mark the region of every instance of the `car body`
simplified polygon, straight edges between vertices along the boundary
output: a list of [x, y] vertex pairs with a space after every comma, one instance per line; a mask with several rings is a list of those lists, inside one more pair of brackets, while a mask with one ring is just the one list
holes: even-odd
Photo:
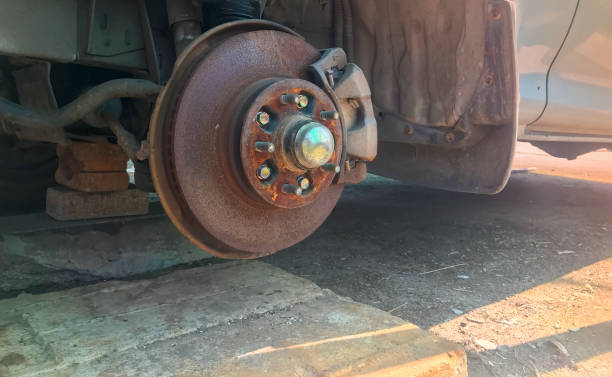
[[570, 143], [582, 143], [582, 151], [604, 147], [612, 140], [612, 25], [609, 21], [612, 5], [606, 1], [563, 0], [559, 1], [529, 1], [517, 0], [518, 54], [521, 98], [519, 124], [519, 139], [548, 147], [554, 154], [572, 158], [577, 154]]
[[[368, 171], [421, 186], [491, 195], [503, 189], [510, 175], [516, 140], [528, 141], [555, 155], [570, 158], [612, 143], [612, 66], [609, 60], [612, 5], [603, 0], [516, 0], [440, 0], [423, 2], [399, 0], [166, 0], [26, 0], [18, 2], [0, 0], [0, 202], [5, 206], [44, 202], [46, 188], [56, 182], [79, 193], [126, 191], [130, 185], [123, 169], [128, 158], [136, 165], [136, 187], [156, 192], [174, 224], [193, 242], [213, 254], [228, 258], [251, 258], [266, 255], [301, 241], [323, 222], [339, 198], [345, 184], [362, 182]], [[61, 219], [54, 210], [67, 203], [55, 203], [46, 212]], [[59, 202], [63, 196], [54, 191], [50, 198]]]

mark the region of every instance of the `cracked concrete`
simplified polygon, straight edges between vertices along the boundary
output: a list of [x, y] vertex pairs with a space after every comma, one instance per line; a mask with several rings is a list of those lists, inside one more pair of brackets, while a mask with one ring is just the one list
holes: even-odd
[[[31, 222], [32, 215], [16, 216], [9, 220], [3, 219], [0, 225], [0, 293], [27, 289], [32, 287], [56, 284], [64, 285], [113, 278], [122, 278], [210, 258], [209, 254], [205, 253], [182, 236], [160, 210], [158, 216], [142, 217], [135, 221], [127, 219], [110, 219], [103, 222], [81, 223], [59, 222], [44, 218], [34, 218], [34, 222], [43, 223], [38, 229]], [[23, 226], [10, 228], [6, 223], [11, 220], [24, 221]]]
[[0, 302], [0, 376], [120, 376], [127, 375], [150, 376], [348, 376], [375, 373], [409, 373], [416, 376], [464, 376], [466, 369], [465, 355], [459, 346], [439, 339], [411, 324], [380, 310], [342, 298], [306, 280], [289, 274], [278, 268], [256, 261], [217, 264], [195, 269], [176, 271], [156, 279], [127, 282], [109, 282], [39, 295], [25, 294]]

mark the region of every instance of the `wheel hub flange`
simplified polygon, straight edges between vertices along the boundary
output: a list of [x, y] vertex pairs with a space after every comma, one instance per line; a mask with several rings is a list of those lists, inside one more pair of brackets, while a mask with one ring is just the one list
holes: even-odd
[[[310, 82], [299, 79], [279, 79], [274, 82], [261, 83], [262, 88], [244, 113], [241, 140], [241, 158], [244, 174], [251, 187], [258, 196], [268, 203], [281, 208], [297, 208], [313, 202], [331, 185], [336, 172], [327, 165], [340, 163], [342, 136], [339, 120], [321, 116], [336, 110], [331, 99], [319, 88]], [[271, 174], [263, 178], [259, 172], [267, 168], [271, 169]], [[263, 146], [273, 146], [272, 152]], [[268, 121], [261, 122], [262, 114], [267, 114], [262, 117]]]

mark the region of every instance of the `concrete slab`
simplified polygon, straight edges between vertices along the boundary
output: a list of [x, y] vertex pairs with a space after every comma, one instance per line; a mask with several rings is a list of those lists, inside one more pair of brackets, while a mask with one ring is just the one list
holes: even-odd
[[134, 218], [99, 219], [82, 222], [59, 222], [38, 214], [11, 216], [0, 221], [0, 297], [7, 294], [14, 294], [19, 290], [69, 285], [78, 282], [127, 277], [159, 270], [178, 265], [201, 261], [211, 257], [181, 235], [160, 209], [151, 214]]
[[459, 346], [440, 339], [383, 311], [342, 298], [308, 281], [261, 262], [250, 261], [223, 263], [195, 269], [177, 271], [155, 279], [129, 282], [110, 282], [40, 295], [24, 295], [0, 302], [0, 376], [9, 376], [264, 376], [467, 376], [465, 354]]
[[0, 214], [0, 234], [26, 234], [41, 231], [81, 228], [86, 225], [95, 225], [120, 222], [124, 223], [166, 216], [162, 206], [158, 199], [156, 194], [149, 193], [149, 210], [147, 214], [126, 217], [112, 218], [102, 218], [68, 221], [63, 220], [61, 221], [55, 220], [43, 212]]
[[[143, 215], [148, 213], [149, 208], [149, 194], [137, 189], [129, 189], [124, 191], [104, 192], [81, 192], [60, 186], [47, 188], [46, 203], [46, 213], [54, 219], [63, 221], [111, 217]], [[99, 173], [85, 173], [81, 176], [91, 175], [95, 176]], [[112, 183], [113, 179], [109, 177], [104, 179]], [[126, 181], [128, 180], [127, 173], [123, 172], [118, 174], [125, 174]], [[84, 176], [81, 179], [85, 180]]]

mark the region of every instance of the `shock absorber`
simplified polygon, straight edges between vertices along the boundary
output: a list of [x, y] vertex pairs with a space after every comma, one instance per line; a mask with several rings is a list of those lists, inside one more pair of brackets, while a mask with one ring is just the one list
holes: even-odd
[[[177, 56], [196, 38], [202, 33], [203, 19], [202, 6], [200, 1], [188, 0], [166, 0], [169, 24], [173, 33], [175, 49]], [[260, 18], [265, 0], [213, 0], [204, 3], [206, 8], [205, 17], [207, 27], [212, 27], [229, 22], [250, 19]]]
[[169, 23], [174, 39], [175, 52], [177, 56], [196, 38], [202, 33], [202, 10], [201, 5], [198, 1], [184, 0], [167, 0], [166, 3]]

